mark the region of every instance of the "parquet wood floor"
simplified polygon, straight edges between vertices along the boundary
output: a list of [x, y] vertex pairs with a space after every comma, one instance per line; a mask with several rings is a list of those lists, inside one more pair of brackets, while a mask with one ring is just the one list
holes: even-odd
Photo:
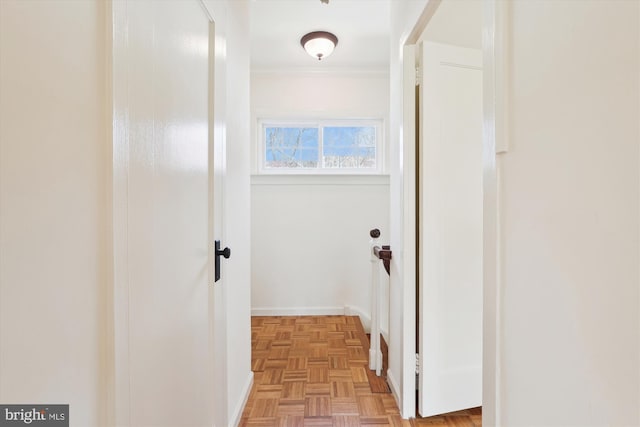
[[361, 326], [359, 318], [350, 316], [298, 316], [294, 317], [252, 317], [252, 369], [254, 373], [254, 383], [240, 423], [240, 427], [329, 426], [392, 426], [396, 427], [439, 426], [480, 426], [481, 417], [468, 411], [437, 417], [414, 420], [402, 420], [394, 399], [390, 393], [374, 393], [369, 383], [368, 371], [368, 343]]
[[432, 417], [425, 418], [411, 419], [412, 426], [417, 427], [427, 426], [432, 427], [482, 427], [482, 412], [480, 407]]

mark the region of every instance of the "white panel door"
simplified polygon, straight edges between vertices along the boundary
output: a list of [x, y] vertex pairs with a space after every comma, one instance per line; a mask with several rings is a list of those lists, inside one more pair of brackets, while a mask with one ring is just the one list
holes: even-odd
[[213, 333], [214, 326], [224, 323], [224, 313], [215, 313], [212, 247], [213, 223], [220, 206], [212, 202], [213, 177], [222, 179], [222, 173], [213, 171], [212, 89], [212, 22], [199, 0], [136, 0], [114, 2], [114, 74], [115, 272], [116, 417], [118, 425], [145, 426], [212, 426], [215, 418], [225, 414], [216, 411], [215, 401], [224, 398], [224, 390], [214, 397], [218, 383], [214, 382], [215, 372], [223, 372], [225, 367], [215, 369], [214, 349], [219, 336]]
[[482, 83], [481, 52], [477, 50], [424, 42], [422, 52], [422, 77], [420, 97], [420, 237], [419, 251], [420, 255], [420, 346], [419, 412], [424, 417], [482, 405], [482, 397], [482, 170]]

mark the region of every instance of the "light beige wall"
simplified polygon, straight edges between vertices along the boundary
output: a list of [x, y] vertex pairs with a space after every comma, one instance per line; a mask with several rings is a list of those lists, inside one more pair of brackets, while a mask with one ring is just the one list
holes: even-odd
[[106, 91], [105, 41], [107, 32], [105, 4], [98, 1], [26, 1], [2, 0], [0, 4], [0, 403], [70, 403], [71, 426], [92, 426], [104, 423], [105, 405], [103, 366], [106, 353], [105, 316], [108, 263], [108, 224], [110, 208], [107, 199], [109, 155]]
[[503, 253], [501, 385], [501, 424], [511, 426], [573, 426], [639, 425], [639, 407], [639, 184], [640, 58], [639, 7], [638, 1], [517, 1], [512, 3], [511, 24], [511, 108], [509, 152], [501, 159]]

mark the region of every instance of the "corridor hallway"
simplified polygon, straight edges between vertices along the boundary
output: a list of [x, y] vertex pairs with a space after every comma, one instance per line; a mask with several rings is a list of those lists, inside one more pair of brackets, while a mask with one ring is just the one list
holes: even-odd
[[358, 316], [297, 316], [292, 317], [252, 317], [252, 369], [255, 375], [254, 384], [240, 423], [240, 427], [259, 426], [401, 426], [406, 427], [427, 425], [434, 426], [481, 426], [480, 409], [416, 420], [402, 420], [393, 396], [389, 393], [372, 393], [367, 373], [368, 367], [368, 342]]

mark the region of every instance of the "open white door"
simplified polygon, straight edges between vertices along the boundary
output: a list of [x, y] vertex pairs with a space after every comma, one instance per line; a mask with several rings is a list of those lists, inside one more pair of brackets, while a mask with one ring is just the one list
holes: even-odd
[[[226, 425], [224, 360], [213, 351], [224, 337], [225, 311], [218, 309], [214, 296], [213, 235], [221, 230], [220, 209], [221, 198], [212, 196], [213, 182], [223, 178], [223, 168], [214, 169], [214, 139], [222, 132], [214, 130], [213, 61], [213, 21], [199, 0], [130, 0], [113, 1], [114, 35], [113, 75], [114, 113], [114, 242], [115, 291], [114, 296], [115, 395], [116, 426], [199, 426]], [[224, 162], [216, 158], [215, 164], [224, 166]]]
[[419, 351], [420, 355], [419, 412], [422, 416], [430, 416], [482, 405], [482, 255], [483, 251], [482, 222], [482, 60], [481, 51], [429, 42], [424, 42], [422, 50], [422, 74], [420, 96], [420, 174], [419, 185], [420, 233], [419, 238], [420, 292]]

